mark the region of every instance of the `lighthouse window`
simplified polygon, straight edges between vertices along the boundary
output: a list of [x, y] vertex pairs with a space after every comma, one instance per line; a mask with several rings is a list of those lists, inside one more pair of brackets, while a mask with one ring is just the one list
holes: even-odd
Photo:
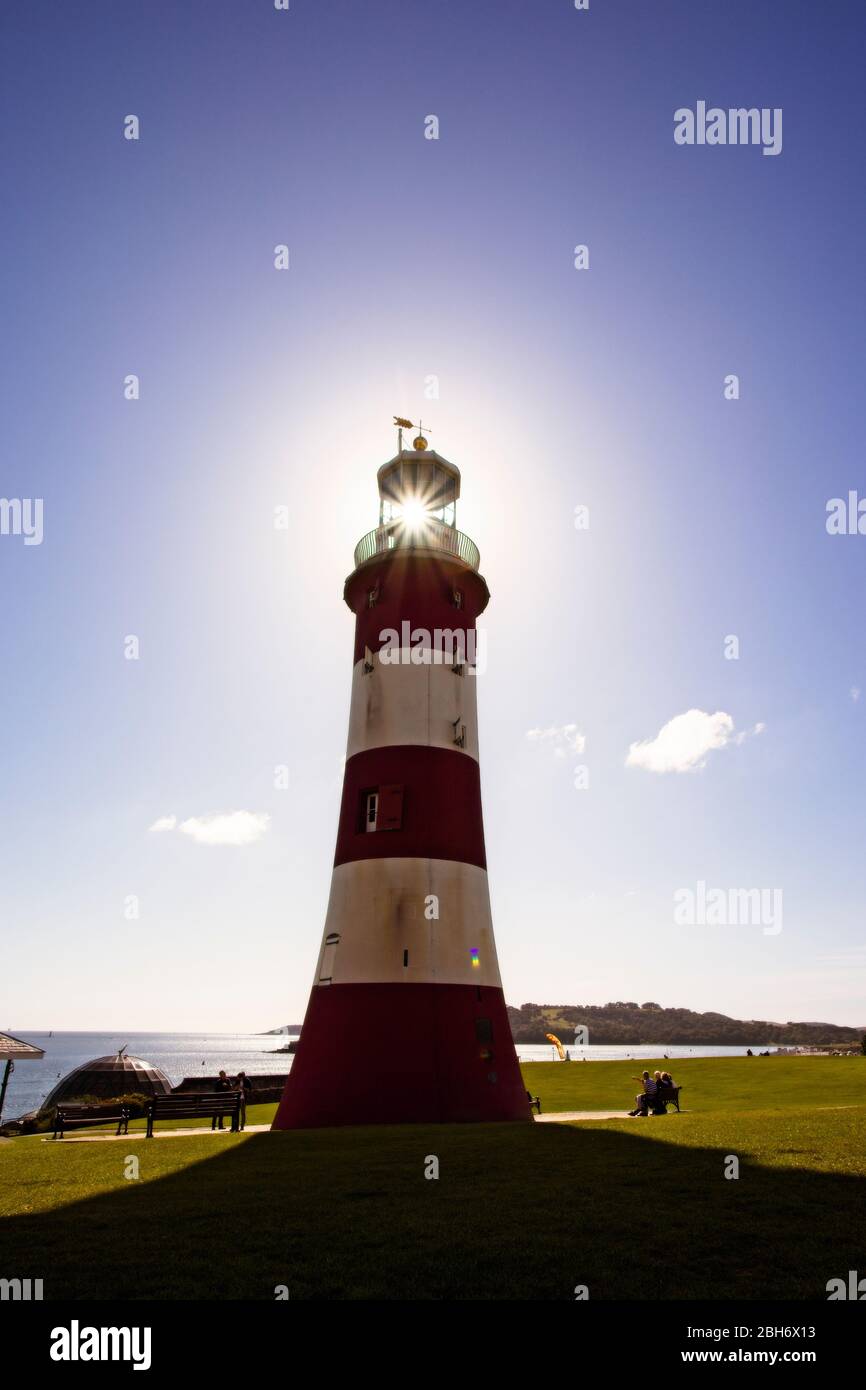
[[360, 793], [358, 831], [365, 833], [382, 832], [402, 829], [404, 787], [401, 785], [387, 784], [376, 788], [366, 789]]
[[491, 1020], [484, 1018], [476, 1018], [475, 1023], [476, 1039], [479, 1043], [486, 1044], [492, 1044], [493, 1039], [492, 1032], [492, 1024]]
[[340, 941], [340, 933], [331, 933], [326, 936], [325, 940], [319, 979], [319, 985], [329, 985], [332, 981], [336, 951]]

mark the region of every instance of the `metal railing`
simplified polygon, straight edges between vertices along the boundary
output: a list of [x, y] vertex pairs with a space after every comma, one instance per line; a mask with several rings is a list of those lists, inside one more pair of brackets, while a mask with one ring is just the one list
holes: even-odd
[[446, 524], [431, 518], [426, 520], [417, 527], [411, 527], [400, 521], [381, 526], [364, 535], [354, 550], [354, 562], [356, 568], [375, 556], [396, 549], [422, 549], [442, 551], [452, 554], [477, 572], [480, 564], [480, 553], [474, 542], [465, 534]]

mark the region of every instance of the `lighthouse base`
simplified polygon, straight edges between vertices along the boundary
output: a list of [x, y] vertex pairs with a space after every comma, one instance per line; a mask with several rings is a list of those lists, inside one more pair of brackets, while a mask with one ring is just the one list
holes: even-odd
[[530, 1109], [515, 1051], [501, 988], [450, 984], [362, 984], [314, 986], [286, 1087], [273, 1124], [275, 1130], [377, 1124], [473, 1122], [530, 1120]]

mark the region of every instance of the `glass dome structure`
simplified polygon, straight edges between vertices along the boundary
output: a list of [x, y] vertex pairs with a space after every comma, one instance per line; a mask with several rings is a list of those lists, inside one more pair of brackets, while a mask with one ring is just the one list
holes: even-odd
[[43, 1109], [80, 1097], [110, 1098], [132, 1093], [151, 1095], [171, 1094], [171, 1082], [164, 1072], [145, 1060], [127, 1055], [122, 1050], [113, 1055], [93, 1059], [75, 1068], [59, 1081], [42, 1104]]

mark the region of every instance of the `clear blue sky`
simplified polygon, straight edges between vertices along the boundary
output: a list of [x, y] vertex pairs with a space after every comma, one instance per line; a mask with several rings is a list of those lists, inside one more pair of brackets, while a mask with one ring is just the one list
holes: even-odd
[[[44, 543], [0, 535], [3, 751], [0, 820], [0, 1027], [266, 1028], [303, 1017], [326, 906], [348, 712], [353, 623], [340, 597], [356, 540], [376, 522], [375, 468], [393, 453], [392, 413], [430, 418], [432, 444], [464, 471], [458, 522], [478, 543], [490, 588], [489, 663], [479, 688], [489, 869], [499, 952], [509, 1002], [655, 1001], [747, 1016], [866, 1023], [864, 745], [864, 537], [827, 536], [826, 500], [866, 486], [863, 446], [864, 10], [841, 0], [732, 0], [725, 5], [554, 0], [294, 0], [282, 14], [268, 0], [63, 4], [8, 1], [0, 41], [0, 157], [4, 173], [2, 496], [44, 499]], [[783, 150], [675, 145], [673, 112], [696, 104], [783, 108]], [[689, 772], [626, 766], [627, 750], [690, 709], [730, 715], [735, 735]], [[702, 880], [714, 888], [782, 888], [784, 928], [676, 925], [672, 895]], [[272, 819], [255, 843], [217, 846], [149, 825], [243, 810]], [[586, 743], [576, 754], [527, 732], [572, 724]], [[590, 270], [573, 269], [575, 244], [590, 246]], [[124, 400], [126, 374], [140, 376], [141, 400]], [[740, 376], [740, 400], [723, 399], [726, 374]], [[122, 138], [127, 114], [140, 117], [140, 141]], [[272, 268], [278, 243], [290, 246], [290, 270]], [[140, 638], [140, 660], [124, 660], [126, 635]], [[290, 507], [289, 532], [272, 527], [278, 505]], [[574, 530], [577, 505], [590, 507], [590, 530]], [[739, 636], [740, 660], [724, 659], [726, 635]], [[589, 768], [589, 789], [574, 789], [574, 764]], [[289, 765], [289, 789], [274, 788], [276, 764]], [[427, 115], [439, 116], [440, 139], [423, 138]], [[439, 376], [439, 400], [424, 397], [428, 375]]]

